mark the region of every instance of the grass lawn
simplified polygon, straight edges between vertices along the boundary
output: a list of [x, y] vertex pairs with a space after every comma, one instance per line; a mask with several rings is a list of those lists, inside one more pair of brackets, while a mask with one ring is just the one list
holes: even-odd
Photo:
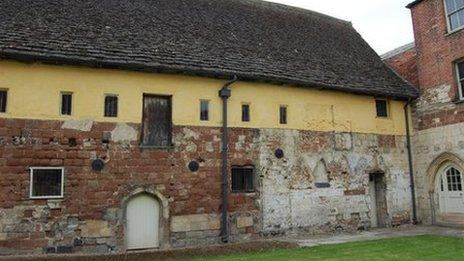
[[199, 257], [187, 260], [261, 260], [265, 261], [274, 260], [283, 260], [287, 261], [300, 260], [422, 260], [443, 260], [448, 261], [455, 260], [464, 261], [464, 239], [460, 238], [439, 236], [423, 235], [424, 236], [406, 237], [358, 242], [302, 248], [292, 249], [278, 249], [265, 252], [259, 252], [226, 256]]

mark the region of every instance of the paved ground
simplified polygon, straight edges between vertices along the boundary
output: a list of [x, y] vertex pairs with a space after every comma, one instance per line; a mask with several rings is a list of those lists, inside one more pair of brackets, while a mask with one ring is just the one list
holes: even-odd
[[295, 235], [277, 239], [284, 242], [295, 243], [302, 247], [316, 246], [318, 245], [335, 244], [349, 242], [371, 240], [409, 236], [413, 236], [429, 234], [433, 235], [452, 236], [464, 238], [464, 229], [458, 228], [451, 228], [432, 226], [417, 226], [408, 225], [394, 228], [377, 229], [349, 234], [347, 233], [331, 235], [318, 235], [314, 236], [302, 235]]

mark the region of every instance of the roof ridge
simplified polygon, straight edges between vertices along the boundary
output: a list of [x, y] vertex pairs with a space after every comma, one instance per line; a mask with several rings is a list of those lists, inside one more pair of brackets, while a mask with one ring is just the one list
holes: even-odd
[[274, 2], [271, 0], [238, 0], [240, 1], [253, 2], [255, 3], [267, 5], [273, 7], [284, 8], [291, 11], [296, 11], [306, 13], [311, 13], [318, 16], [325, 18], [328, 18], [333, 20], [351, 25], [352, 23], [353, 22], [349, 21], [339, 18], [332, 16], [316, 11], [309, 9], [294, 6], [280, 3]]

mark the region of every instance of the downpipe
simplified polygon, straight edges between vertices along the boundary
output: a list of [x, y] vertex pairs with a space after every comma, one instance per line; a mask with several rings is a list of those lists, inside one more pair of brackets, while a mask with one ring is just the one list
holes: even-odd
[[222, 118], [223, 122], [222, 129], [222, 151], [221, 149], [222, 157], [222, 200], [223, 198], [222, 207], [222, 217], [221, 236], [221, 240], [224, 244], [229, 242], [229, 233], [228, 210], [228, 194], [229, 186], [228, 163], [228, 141], [229, 137], [228, 132], [228, 100], [231, 96], [231, 91], [229, 88], [231, 85], [238, 81], [238, 77], [234, 75], [233, 79], [227, 82], [222, 88], [219, 92], [219, 96], [222, 100]]
[[413, 216], [412, 219], [413, 224], [417, 224], [418, 222], [417, 217], [416, 196], [415, 189], [414, 172], [413, 167], [412, 150], [411, 143], [409, 113], [408, 109], [410, 104], [411, 104], [411, 99], [409, 99], [405, 105], [404, 108], [405, 117], [406, 125], [406, 139], [407, 143], [408, 161], [409, 166], [410, 184], [411, 193], [412, 207]]

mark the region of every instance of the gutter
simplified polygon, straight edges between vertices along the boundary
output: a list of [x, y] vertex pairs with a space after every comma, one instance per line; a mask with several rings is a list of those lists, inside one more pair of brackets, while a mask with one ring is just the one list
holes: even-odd
[[409, 165], [410, 185], [411, 192], [412, 208], [413, 215], [412, 220], [413, 224], [418, 224], [417, 215], [416, 201], [415, 188], [414, 174], [413, 165], [412, 153], [411, 138], [410, 134], [409, 115], [408, 111], [409, 105], [410, 105], [412, 100], [410, 98], [405, 105], [404, 108], [405, 117], [406, 125], [406, 139], [407, 143], [408, 161]]
[[219, 96], [222, 100], [223, 107], [222, 108], [222, 117], [223, 121], [222, 132], [222, 191], [223, 195], [222, 210], [221, 240], [224, 244], [229, 242], [229, 233], [228, 210], [228, 192], [229, 186], [228, 163], [228, 121], [227, 117], [228, 109], [228, 100], [231, 96], [231, 91], [229, 88], [231, 85], [238, 81], [238, 76], [234, 75], [233, 79], [227, 82], [222, 88], [219, 92]]

